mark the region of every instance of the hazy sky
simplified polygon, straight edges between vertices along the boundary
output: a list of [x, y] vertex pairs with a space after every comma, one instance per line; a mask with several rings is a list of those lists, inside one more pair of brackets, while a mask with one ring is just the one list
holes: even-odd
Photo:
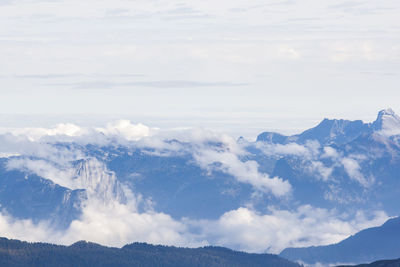
[[[158, 0], [0, 0], [0, 114], [40, 114], [52, 123], [60, 116], [60, 120], [74, 120], [124, 117], [158, 126], [206, 126], [234, 132], [240, 130], [251, 135], [262, 129], [292, 130], [306, 128], [325, 117], [373, 120], [378, 110], [389, 106], [400, 113], [400, 4], [399, 0], [353, 1], [289, 0], [285, 1], [247, 0], [191, 1]], [[11, 122], [13, 117], [1, 115], [0, 123]]]

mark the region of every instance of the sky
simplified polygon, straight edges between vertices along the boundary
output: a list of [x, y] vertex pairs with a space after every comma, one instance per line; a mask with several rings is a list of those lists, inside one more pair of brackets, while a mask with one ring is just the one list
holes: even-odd
[[378, 111], [390, 107], [399, 112], [400, 50], [400, 2], [396, 0], [362, 1], [279, 0], [275, 1], [221, 0], [217, 1], [197, 0], [185, 1], [167, 0], [1, 0], [0, 8], [0, 126], [45, 126], [61, 122], [79, 122], [83, 124], [98, 124], [106, 121], [123, 118], [155, 127], [207, 127], [233, 134], [253, 137], [264, 129], [290, 133], [311, 127], [324, 117], [353, 119], [374, 120]]

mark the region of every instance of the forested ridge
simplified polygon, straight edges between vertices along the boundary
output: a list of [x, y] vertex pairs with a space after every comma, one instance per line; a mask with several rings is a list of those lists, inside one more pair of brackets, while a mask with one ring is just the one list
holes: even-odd
[[218, 247], [188, 248], [182, 248], [141, 243], [133, 243], [120, 248], [105, 247], [98, 244], [82, 241], [80, 241], [70, 246], [65, 246], [42, 243], [31, 243], [4, 238], [0, 238], [0, 266], [68, 266], [172, 266], [178, 267], [181, 266], [258, 266], [281, 267], [299, 267], [300, 265], [271, 254], [253, 254], [235, 251], [226, 248]]

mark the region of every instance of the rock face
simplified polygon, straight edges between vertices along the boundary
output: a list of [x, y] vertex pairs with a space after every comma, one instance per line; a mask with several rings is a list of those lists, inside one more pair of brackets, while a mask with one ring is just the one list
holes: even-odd
[[111, 171], [107, 170], [106, 166], [101, 162], [95, 158], [88, 158], [90, 159], [81, 160], [74, 163], [75, 174], [73, 178], [76, 183], [76, 187], [84, 189], [88, 192], [87, 193], [96, 195], [96, 197], [105, 202], [108, 202], [112, 200], [117, 200], [118, 202], [125, 203], [126, 199], [124, 192], [120, 183], [117, 179], [115, 173]]
[[398, 258], [400, 254], [400, 217], [388, 220], [386, 223], [379, 227], [366, 229], [336, 244], [325, 246], [298, 248], [287, 248], [280, 253], [280, 256], [295, 261], [299, 261], [311, 264], [321, 263], [326, 264], [351, 263], [355, 264], [369, 262], [386, 259], [391, 259]]

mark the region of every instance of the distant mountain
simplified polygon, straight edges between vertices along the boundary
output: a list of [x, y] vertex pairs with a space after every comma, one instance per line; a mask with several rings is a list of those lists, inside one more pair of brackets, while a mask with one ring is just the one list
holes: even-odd
[[251, 254], [235, 251], [220, 247], [208, 247], [192, 249], [162, 246], [155, 246], [142, 243], [136, 243], [124, 246], [122, 249], [117, 248], [105, 247], [94, 243], [90, 243], [83, 241], [78, 242], [68, 247], [43, 243], [30, 243], [0, 238], [0, 266], [16, 267], [23, 266], [41, 267], [52, 266], [64, 267], [69, 266], [73, 267], [78, 266], [82, 267], [103, 266], [117, 267], [130, 266], [152, 267], [157, 266], [170, 267], [203, 266], [211, 267], [214, 266], [225, 266], [229, 267], [240, 266], [252, 266], [289, 267], [300, 267], [300, 265], [271, 254]]
[[395, 259], [393, 260], [384, 260], [378, 261], [368, 264], [350, 265], [341, 265], [336, 267], [400, 267], [400, 259]]
[[381, 226], [363, 230], [352, 236], [336, 244], [324, 246], [301, 248], [288, 248], [282, 251], [279, 255], [282, 257], [295, 261], [301, 261], [308, 264], [323, 263], [327, 264], [348, 263], [353, 263], [353, 264], [373, 261], [385, 259], [391, 259], [400, 257], [400, 217], [389, 220]]
[[387, 109], [379, 112], [376, 120], [372, 123], [365, 123], [360, 120], [351, 121], [349, 120], [325, 119], [315, 127], [307, 130], [297, 135], [287, 136], [271, 132], [265, 132], [258, 135], [257, 140], [258, 141], [280, 144], [286, 144], [292, 142], [304, 144], [308, 141], [316, 140], [322, 145], [342, 145], [350, 142], [363, 135], [370, 134], [374, 132], [378, 132], [390, 135], [395, 135], [400, 134], [400, 117], [396, 115], [392, 109]]
[[266, 132], [262, 133], [257, 137], [257, 141], [262, 141], [272, 143], [285, 144], [293, 142], [299, 143], [303, 144], [309, 141], [315, 140], [324, 145], [329, 145], [334, 144], [339, 145], [347, 143], [353, 140], [362, 134], [371, 132], [371, 125], [364, 123], [360, 120], [353, 121], [345, 120], [325, 119], [315, 127], [305, 131], [298, 135], [286, 136], [271, 132]]
[[[164, 214], [172, 221], [181, 223], [187, 227], [182, 235], [193, 235], [196, 242], [205, 240], [210, 244], [222, 244], [238, 250], [247, 249], [254, 251], [279, 251], [289, 244], [315, 244], [303, 232], [294, 240], [286, 239], [275, 246], [261, 242], [256, 245], [244, 235], [238, 236], [232, 243], [229, 237], [221, 237], [204, 228], [198, 229], [199, 223], [215, 224], [243, 209], [253, 212], [261, 220], [279, 210], [298, 216], [299, 207], [308, 207], [312, 210], [332, 211], [343, 222], [354, 220], [361, 211], [367, 219], [372, 214], [383, 214], [380, 218], [400, 215], [398, 200], [400, 192], [400, 118], [390, 109], [380, 111], [374, 122], [325, 119], [313, 128], [292, 136], [269, 132], [260, 133], [256, 141], [238, 140], [210, 131], [161, 133], [135, 140], [127, 139], [117, 130], [111, 131], [112, 135], [94, 134], [91, 128], [85, 129], [86, 135], [80, 136], [58, 135], [51, 134], [38, 140], [13, 134], [0, 134], [0, 214], [12, 223], [22, 219], [37, 225], [42, 222], [53, 230], [66, 233], [81, 223], [85, 223], [92, 211], [108, 212], [108, 205], [121, 204], [132, 214]], [[282, 194], [273, 194], [283, 188], [289, 189]], [[103, 209], [94, 208], [92, 204], [107, 206]], [[143, 239], [131, 239], [143, 241], [151, 240], [144, 234]], [[315, 242], [321, 242], [327, 237], [317, 237]], [[270, 229], [261, 222], [260, 229]], [[135, 130], [129, 128], [125, 134]]]
[[[354, 121], [330, 119], [325, 119], [315, 127], [297, 135], [286, 136], [270, 132], [261, 133], [257, 138], [255, 145], [250, 143], [248, 147], [253, 154], [252, 158], [259, 163], [261, 169], [273, 176], [277, 176], [289, 180], [293, 188], [294, 199], [306, 203], [326, 208], [334, 208], [342, 211], [384, 207], [384, 210], [393, 215], [400, 215], [400, 208], [396, 200], [400, 192], [400, 118], [390, 108], [379, 112], [376, 120], [371, 123], [365, 123], [359, 120]], [[282, 150], [281, 154], [269, 152], [277, 148]], [[303, 153], [299, 150], [305, 148], [309, 149]]]

